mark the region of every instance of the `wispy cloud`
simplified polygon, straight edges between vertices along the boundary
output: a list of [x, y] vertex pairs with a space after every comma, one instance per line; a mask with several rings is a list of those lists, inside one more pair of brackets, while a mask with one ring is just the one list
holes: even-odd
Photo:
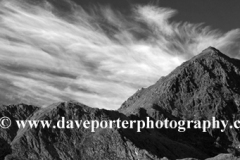
[[171, 9], [152, 6], [137, 6], [133, 7], [131, 14], [127, 16], [106, 6], [100, 6], [85, 10], [79, 6], [71, 5], [75, 7], [72, 12], [64, 16], [60, 16], [53, 13], [54, 6], [52, 6], [46, 2], [40, 6], [35, 6], [25, 3], [20, 3], [16, 1], [0, 1], [0, 99], [2, 103], [16, 103], [21, 102], [35, 104], [43, 106], [59, 101], [63, 101], [71, 99], [79, 101], [93, 107], [97, 107], [111, 109], [117, 109], [121, 103], [141, 87], [147, 87], [172, 70], [183, 62], [199, 52], [209, 46], [213, 46], [218, 48], [225, 53], [231, 53], [231, 56], [239, 57], [239, 44], [240, 30], [238, 29], [223, 33], [217, 30], [213, 30], [209, 27], [202, 24], [193, 24], [186, 22], [173, 22], [168, 20], [178, 12]]

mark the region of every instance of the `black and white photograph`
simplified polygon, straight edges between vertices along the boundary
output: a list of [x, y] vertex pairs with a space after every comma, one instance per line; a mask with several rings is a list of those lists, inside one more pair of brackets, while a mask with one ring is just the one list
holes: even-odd
[[240, 0], [235, 0], [0, 0], [0, 160], [240, 160]]

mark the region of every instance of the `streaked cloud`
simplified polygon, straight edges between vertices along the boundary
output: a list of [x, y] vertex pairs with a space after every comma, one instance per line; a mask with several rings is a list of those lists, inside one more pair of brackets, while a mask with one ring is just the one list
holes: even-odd
[[85, 10], [79, 6], [72, 4], [74, 11], [66, 15], [53, 13], [54, 7], [45, 2], [40, 6], [14, 1], [0, 1], [0, 99], [3, 104], [23, 102], [43, 106], [59, 101], [63, 101], [72, 99], [86, 104], [90, 106], [111, 109], [117, 109], [121, 104], [125, 100], [140, 88], [149, 86], [163, 76], [167, 74], [183, 62], [209, 46], [214, 46], [234, 57], [239, 57], [239, 44], [240, 30], [238, 29], [223, 33], [217, 30], [213, 30], [209, 27], [202, 24], [193, 24], [186, 22], [173, 22], [168, 20], [177, 13], [174, 9], [162, 8], [151, 6], [134, 6], [130, 15], [126, 15], [109, 7], [104, 6], [100, 6]]

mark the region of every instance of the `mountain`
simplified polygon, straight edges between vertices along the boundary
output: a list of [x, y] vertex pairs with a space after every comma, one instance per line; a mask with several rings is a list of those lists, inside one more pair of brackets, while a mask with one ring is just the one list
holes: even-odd
[[[214, 107], [211, 110], [217, 106], [221, 109], [224, 108], [223, 103], [226, 102], [231, 106], [227, 108], [236, 112], [239, 105], [240, 83], [240, 60], [231, 59], [214, 48], [209, 47], [200, 54], [188, 61], [184, 63], [173, 71], [167, 76], [162, 78], [155, 84], [145, 89], [141, 89], [126, 101], [119, 110], [123, 113], [128, 114], [135, 114], [140, 107], [146, 109], [153, 118], [159, 118], [158, 116], [154, 116], [149, 112], [156, 113], [157, 109], [162, 109], [172, 115], [187, 119], [192, 118], [197, 115], [201, 117], [200, 113], [206, 118], [210, 117], [214, 114], [209, 114], [210, 106]], [[200, 110], [204, 110], [201, 113]], [[188, 110], [190, 114], [187, 113]]]
[[[208, 132], [203, 133], [202, 130], [190, 129], [185, 132], [179, 132], [173, 129], [143, 129], [138, 133], [135, 125], [133, 129], [99, 128], [94, 132], [83, 127], [71, 129], [57, 129], [52, 127], [48, 129], [40, 126], [35, 129], [28, 127], [24, 129], [18, 129], [15, 120], [52, 120], [54, 124], [64, 116], [66, 120], [140, 120], [150, 116], [152, 120], [162, 120], [166, 118], [174, 120], [180, 120], [184, 119], [193, 120], [203, 120], [210, 119], [214, 116], [218, 119], [230, 120], [231, 123], [240, 116], [240, 61], [229, 57], [223, 54], [215, 48], [210, 47], [177, 68], [167, 76], [162, 78], [153, 85], [147, 88], [140, 90], [132, 96], [116, 111], [93, 108], [84, 105], [73, 101], [57, 103], [45, 108], [41, 108], [23, 104], [6, 106], [0, 106], [0, 117], [7, 116], [12, 120], [12, 126], [8, 129], [0, 129], [0, 159], [11, 160], [75, 160], [77, 159], [86, 160], [172, 160], [179, 159], [190, 160], [204, 159], [209, 158], [208, 160], [228, 160], [237, 159], [239, 140], [239, 130], [227, 128], [223, 134], [218, 130], [208, 129]], [[229, 151], [233, 153], [225, 154]]]
[[[5, 149], [6, 151], [4, 156], [6, 160], [38, 160], [36, 159], [51, 160], [55, 159], [64, 160], [74, 160], [78, 159], [85, 160], [108, 160], [106, 159], [113, 160], [159, 160], [163, 157], [167, 157], [172, 159], [190, 157], [204, 158], [208, 156], [189, 145], [184, 144], [172, 140], [158, 132], [149, 130], [144, 130], [140, 133], [137, 133], [135, 129], [98, 129], [93, 133], [88, 129], [81, 128], [69, 129], [48, 129], [40, 127], [33, 129], [28, 128], [16, 130], [16, 126], [14, 124], [10, 129], [13, 134], [14, 132], [14, 138], [11, 138], [5, 145], [10, 147]], [[28, 119], [36, 120], [40, 120], [42, 119], [55, 121], [59, 120], [59, 117], [66, 117], [66, 120], [105, 120], [128, 119], [130, 118], [116, 111], [110, 111], [101, 109], [91, 108], [79, 103], [73, 102], [61, 102], [63, 103], [54, 104], [46, 108], [36, 110]], [[3, 115], [1, 111], [0, 116], [8, 116], [10, 115], [5, 113], [8, 107], [5, 107]], [[25, 106], [24, 110], [28, 110], [30, 106]], [[25, 117], [16, 117], [16, 119], [25, 119]], [[15, 109], [19, 108], [15, 105]]]
[[[234, 120], [239, 119], [240, 115], [240, 61], [229, 57], [225, 55], [218, 50], [212, 47], [209, 47], [196, 56], [181, 65], [165, 77], [163, 77], [153, 85], [147, 88], [140, 90], [123, 103], [119, 111], [126, 115], [141, 115], [143, 112], [154, 119], [158, 119], [167, 118], [171, 119], [206, 120], [215, 117], [218, 119], [230, 120], [231, 125]], [[239, 130], [228, 128], [223, 134], [218, 130], [208, 129], [208, 135], [196, 131], [192, 131], [189, 133], [183, 133], [189, 138], [180, 140], [186, 141], [200, 148], [205, 149], [208, 154], [213, 155], [221, 150], [225, 152], [229, 149], [229, 146], [234, 147], [238, 147], [239, 143]], [[176, 137], [175, 132], [172, 137]], [[197, 133], [197, 136], [191, 132]], [[218, 143], [218, 147], [214, 145]], [[193, 144], [197, 142], [199, 144]]]

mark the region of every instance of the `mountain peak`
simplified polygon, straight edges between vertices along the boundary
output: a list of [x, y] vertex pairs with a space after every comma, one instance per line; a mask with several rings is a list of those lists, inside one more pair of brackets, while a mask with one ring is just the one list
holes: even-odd
[[[136, 93], [121, 105], [123, 106], [118, 110], [126, 115], [136, 115], [140, 117], [147, 115], [155, 120], [172, 119], [195, 120], [210, 120], [213, 116], [217, 119], [226, 119], [233, 122], [236, 117], [240, 118], [240, 60], [229, 57], [213, 47], [209, 47], [188, 61], [185, 62], [174, 70], [168, 75], [161, 79], [151, 86]], [[232, 145], [239, 144], [240, 140], [237, 130], [227, 128], [227, 132], [223, 133], [218, 133], [211, 129], [208, 130], [210, 136], [209, 141], [213, 136], [213, 141], [219, 136], [222, 140], [222, 148], [224, 151], [228, 147], [227, 143]], [[217, 149], [214, 145], [210, 146], [206, 146], [203, 142], [202, 146], [209, 147], [207, 151]], [[199, 135], [200, 139], [196, 141], [202, 141]], [[195, 136], [191, 137], [196, 140]]]
[[217, 53], [221, 52], [217, 49], [211, 46], [210, 46], [204, 50], [202, 51], [204, 52], [213, 53]]
[[199, 54], [195, 57], [197, 58], [192, 58], [194, 59], [203, 57], [207, 56], [208, 58], [208, 56], [218, 58], [216, 57], [221, 57], [229, 59], [229, 57], [222, 53], [222, 52], [215, 48], [210, 46], [211, 47], [209, 47], [205, 49]]
[[210, 46], [211, 47], [209, 47], [205, 49], [200, 53], [194, 57], [190, 60], [187, 62], [194, 62], [202, 59], [202, 60], [204, 59], [209, 62], [215, 62], [220, 60], [221, 61], [231, 61], [232, 64], [232, 58], [231, 58], [228, 56], [222, 53], [222, 52], [215, 48]]
[[201, 55], [211, 55], [209, 56], [218, 55], [223, 55], [219, 50], [215, 48], [210, 46], [210, 47], [207, 48], [203, 50], [200, 54]]
[[[143, 108], [152, 112], [153, 108], [160, 110], [164, 109], [165, 111], [170, 112], [175, 109], [180, 110], [180, 112], [185, 114], [186, 106], [190, 107], [188, 109], [205, 105], [198, 103], [199, 97], [201, 102], [206, 101], [206, 106], [210, 105], [207, 102], [210, 96], [208, 98], [205, 93], [209, 90], [210, 94], [221, 95], [226, 93], [237, 93], [231, 96], [240, 98], [240, 88], [238, 80], [240, 76], [240, 66], [238, 65], [240, 61], [236, 59], [233, 59], [222, 53], [217, 49], [213, 47], [208, 47], [199, 54], [188, 61], [185, 62], [174, 70], [168, 75], [158, 81], [153, 85], [147, 88], [140, 92], [138, 92], [131, 97], [123, 104], [119, 110], [127, 114], [133, 114], [137, 113], [139, 108]], [[231, 99], [230, 101], [234, 101], [234, 98], [230, 98], [228, 97], [221, 98], [227, 101]], [[207, 116], [206, 112], [205, 118], [212, 116]], [[216, 90], [212, 90], [212, 88], [217, 88]], [[183, 114], [181, 118], [185, 118]]]

